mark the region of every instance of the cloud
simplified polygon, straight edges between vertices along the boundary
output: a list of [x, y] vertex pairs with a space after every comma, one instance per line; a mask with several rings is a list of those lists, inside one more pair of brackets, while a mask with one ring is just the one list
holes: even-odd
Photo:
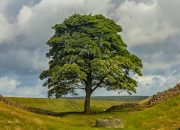
[[38, 81], [36, 85], [32, 86], [21, 86], [21, 82], [15, 78], [10, 77], [6, 76], [2, 77], [0, 77], [0, 83], [1, 81], [0, 88], [0, 94], [2, 94], [4, 96], [18, 96], [35, 97], [44, 97], [46, 94], [47, 89], [43, 87], [42, 86], [42, 82]]
[[20, 84], [19, 83], [17, 80], [10, 78], [6, 76], [4, 77], [0, 77], [0, 84], [1, 82], [0, 87], [0, 93], [3, 94], [9, 94], [15, 91], [16, 90], [16, 86]]
[[168, 76], [156, 75], [148, 75], [140, 77], [135, 77], [135, 78], [138, 82], [139, 88], [138, 86], [137, 93], [137, 94], [141, 93], [141, 95], [152, 95], [165, 90], [171, 87], [173, 87], [180, 81], [179, 78], [180, 80], [180, 75], [171, 75], [169, 74]]
[[[119, 3], [114, 3], [109, 0], [105, 0], [100, 2], [94, 0], [88, 1], [90, 0], [75, 0], [77, 1], [69, 0], [68, 2], [63, 0], [54, 0], [50, 2], [47, 0], [42, 0], [38, 2], [31, 2], [34, 4], [29, 4], [30, 2], [27, 2], [27, 4], [23, 4], [19, 11], [17, 15], [16, 21], [15, 25], [10, 24], [3, 27], [8, 29], [3, 34], [1, 39], [5, 40], [6, 39], [12, 39], [4, 36], [9, 33], [7, 32], [11, 32], [16, 29], [16, 35], [19, 30], [19, 35], [23, 35], [27, 41], [28, 39], [38, 43], [42, 42], [46, 42], [49, 37], [54, 33], [50, 28], [56, 23], [62, 22], [66, 17], [71, 15], [74, 13], [80, 13], [84, 14], [93, 13], [101, 13], [111, 18], [114, 18], [117, 22], [123, 26], [123, 36], [127, 42], [129, 46], [134, 46], [138, 44], [143, 44], [161, 43], [169, 37], [173, 36], [179, 33], [180, 22], [180, 18], [174, 16], [179, 10], [177, 6], [178, 5], [177, 0], [170, 2], [167, 0], [161, 0], [139, 1], [132, 1], [126, 0]], [[6, 19], [1, 16], [4, 22], [5, 23], [9, 23]], [[2, 2], [7, 4], [2, 4], [4, 8], [8, 5], [7, 2]], [[16, 24], [17, 28], [15, 29]]]
[[[180, 68], [179, 70], [180, 62], [179, 56], [180, 44], [179, 45], [180, 37], [180, 18], [178, 14], [180, 11], [179, 5], [180, 1], [176, 0], [169, 1], [167, 0], [123, 0], [119, 1], [113, 0], [105, 0], [101, 1], [93, 0], [51, 0], [53, 1], [45, 0], [0, 0], [0, 62], [0, 76], [5, 83], [14, 81], [14, 85], [8, 85], [15, 89], [16, 95], [25, 95], [26, 91], [29, 94], [41, 90], [41, 84], [37, 79], [40, 72], [48, 67], [48, 59], [44, 58], [48, 49], [45, 43], [55, 33], [51, 28], [54, 24], [63, 22], [62, 21], [67, 17], [75, 13], [87, 14], [91, 13], [96, 14], [102, 13], [104, 15], [117, 21], [118, 24], [122, 25], [123, 31], [121, 34], [124, 40], [127, 44], [131, 52], [137, 54], [142, 60], [144, 64], [144, 68], [143, 71], [144, 75], [143, 79], [137, 79], [143, 84], [139, 84], [142, 90], [138, 89], [138, 94], [144, 94], [143, 89], [144, 91], [147, 85], [143, 82], [148, 82], [151, 84], [145, 94], [151, 94], [157, 90], [151, 88], [155, 82], [161, 89], [163, 86], [157, 82], [160, 81], [167, 85], [164, 86], [172, 86], [164, 81], [166, 77], [170, 76], [169, 80], [172, 80], [171, 84], [178, 82], [177, 78], [180, 74]], [[109, 93], [109, 95], [118, 94], [115, 92], [106, 93], [104, 90], [100, 90], [94, 93], [98, 95], [103, 93], [105, 95]], [[15, 78], [9, 78], [13, 75], [18, 75], [18, 80]], [[3, 93], [7, 94], [12, 92], [6, 92], [3, 89]], [[30, 81], [34, 82], [34, 85], [30, 84]], [[23, 78], [27, 79], [22, 81]], [[156, 77], [154, 81], [154, 76]]]
[[170, 75], [172, 71], [177, 71], [179, 74], [180, 76], [180, 71], [178, 71], [178, 69], [180, 65], [180, 57], [179, 52], [180, 48], [179, 39], [180, 41], [180, 36], [176, 36], [178, 37], [170, 38], [169, 38], [161, 44], [151, 43], [153, 44], [144, 44], [138, 45], [134, 47], [131, 47], [131, 51], [132, 50], [142, 59], [143, 63], [144, 66], [143, 71], [145, 75], [148, 74], [162, 75], [170, 73]]
[[[21, 8], [17, 17], [17, 21], [18, 27], [21, 33], [26, 37], [29, 39], [37, 40], [36, 42], [42, 41], [45, 42], [47, 41], [49, 37], [53, 34], [53, 30], [51, 30], [51, 27], [57, 23], [58, 23], [62, 22], [65, 18], [75, 13], [87, 14], [92, 13], [102, 13], [107, 16], [108, 11], [113, 8], [113, 4], [110, 3], [110, 0], [104, 0], [103, 2], [103, 6], [99, 5], [99, 1], [93, 0], [89, 1], [85, 0], [75, 0], [77, 1], [71, 0], [66, 1], [64, 0], [54, 0], [50, 2], [48, 1], [50, 0], [41, 0], [39, 3], [33, 6], [26, 5]], [[98, 6], [96, 9], [95, 6]]]
[[[154, 43], [159, 44], [157, 43], [162, 43], [169, 37], [173, 36], [179, 32], [180, 31], [176, 24], [172, 24], [173, 22], [178, 23], [179, 19], [173, 19], [172, 21], [165, 18], [166, 17], [166, 13], [164, 12], [172, 12], [168, 14], [170, 15], [169, 16], [173, 15], [174, 11], [170, 9], [172, 9], [176, 7], [174, 3], [175, 2], [171, 2], [165, 1], [167, 2], [161, 2], [164, 0], [151, 0], [147, 2], [145, 2], [129, 1], [127, 0], [121, 4], [111, 15], [115, 18], [117, 18], [118, 24], [119, 22], [122, 26], [124, 30], [123, 36], [126, 40], [129, 46], [135, 46], [139, 44], [150, 44]], [[167, 5], [170, 8], [166, 8]], [[164, 3], [164, 5], [161, 4]]]
[[[94, 0], [90, 1], [84, 0], [76, 0], [78, 1], [70, 0], [65, 2], [64, 0], [54, 0], [50, 2], [47, 0], [42, 0], [34, 4], [29, 4], [29, 2], [26, 4], [19, 2], [20, 4], [18, 14], [15, 15], [16, 17], [12, 24], [9, 20], [9, 15], [6, 15], [6, 21], [2, 25], [6, 32], [2, 32], [2, 36], [6, 36], [0, 42], [0, 49], [3, 52], [0, 52], [0, 58], [2, 62], [0, 66], [4, 70], [14, 72], [20, 74], [35, 74], [40, 73], [43, 69], [47, 68], [47, 60], [45, 57], [47, 51], [46, 41], [52, 36], [54, 32], [51, 28], [54, 25], [63, 21], [67, 17], [75, 13], [92, 13], [90, 12], [98, 13], [102, 13], [107, 14], [108, 10], [111, 9], [113, 4], [110, 4], [110, 0], [104, 0], [104, 6], [99, 6], [99, 8], [94, 8], [94, 5], [98, 5], [99, 2]], [[9, 30], [5, 23], [9, 22]], [[9, 44], [4, 45], [5, 41]], [[10, 3], [12, 7], [12, 0]], [[8, 35], [11, 34], [12, 38]], [[9, 58], [11, 60], [5, 60]], [[18, 9], [13, 9], [16, 10]], [[9, 11], [4, 11], [7, 12]]]
[[3, 12], [5, 11], [7, 7], [10, 2], [10, 0], [1, 0], [0, 3], [0, 11]]
[[8, 21], [4, 15], [4, 13], [3, 15], [0, 11], [0, 31], [1, 29], [0, 34], [0, 44], [4, 43], [11, 42], [16, 35], [14, 29], [15, 31], [15, 25], [10, 23], [8, 23]]
[[[39, 75], [40, 71], [47, 68], [48, 61], [45, 56], [45, 55], [46, 54], [42, 55], [42, 50], [40, 49], [31, 50], [22, 48], [18, 48], [10, 47], [13, 49], [9, 49], [7, 50], [2, 48], [1, 54], [0, 56], [0, 60], [2, 61], [0, 64], [0, 70], [1, 74], [3, 75], [9, 73], [14, 73], [18, 75], [22, 75], [25, 76], [30, 74], [33, 75]], [[3, 72], [1, 72], [2, 69]], [[8, 46], [10, 46], [9, 44]], [[6, 49], [6, 46], [5, 47]]]
[[1, 0], [0, 3], [0, 44], [11, 42], [13, 39], [14, 38], [16, 37], [16, 34], [14, 30], [16, 30], [15, 24], [9, 22], [6, 13], [5, 15], [6, 11], [8, 4], [9, 6], [10, 0]]
[[159, 6], [157, 7], [159, 7], [157, 11], [160, 12], [162, 13], [160, 14], [164, 14], [162, 18], [164, 20], [168, 21], [171, 25], [172, 26], [178, 28], [180, 27], [180, 18], [178, 13], [180, 9], [179, 10], [180, 1], [178, 0], [170, 0], [172, 1], [166, 0], [156, 0], [156, 1]]

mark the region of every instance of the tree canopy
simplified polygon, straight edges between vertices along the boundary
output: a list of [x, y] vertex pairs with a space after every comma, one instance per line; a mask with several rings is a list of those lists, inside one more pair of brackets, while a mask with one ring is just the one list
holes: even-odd
[[115, 21], [112, 20], [101, 15], [91, 15], [93, 14], [86, 15], [74, 14], [63, 21], [63, 23], [57, 24], [51, 28], [55, 29], [55, 34], [49, 39], [47, 43], [50, 48], [46, 56], [50, 58], [49, 65], [49, 69], [44, 71], [40, 75], [40, 79], [46, 79], [44, 86], [48, 86], [48, 97], [55, 96], [57, 98], [70, 93], [72, 94], [76, 94], [76, 89], [81, 89], [85, 90], [86, 95], [85, 106], [85, 112], [90, 113], [90, 97], [93, 92], [98, 88], [104, 88], [108, 90], [123, 90], [129, 93], [136, 92], [137, 82], [128, 74], [132, 72], [135, 74], [142, 75], [141, 72], [142, 64], [141, 59], [127, 50], [127, 46], [124, 42], [119, 34], [122, 30], [121, 26], [117, 25]]

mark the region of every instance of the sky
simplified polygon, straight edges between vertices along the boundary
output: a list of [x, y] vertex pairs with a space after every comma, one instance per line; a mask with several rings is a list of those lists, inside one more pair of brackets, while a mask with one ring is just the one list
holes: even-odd
[[[39, 97], [47, 97], [47, 88], [42, 87], [43, 82], [38, 78], [40, 73], [44, 70], [48, 68], [48, 60], [45, 56], [48, 50], [47, 41], [55, 32], [50, 28], [57, 23], [61, 23], [66, 18], [76, 13], [85, 14], [101, 14], [116, 21], [116, 23], [122, 26], [123, 32], [120, 34], [128, 46], [128, 50], [142, 59], [143, 65], [143, 76], [139, 77], [135, 75], [133, 76], [138, 82], [138, 86], [136, 95], [151, 95], [174, 86], [180, 81], [180, 19], [179, 15], [180, 9], [180, 0], [97, 0], [0, 0], [0, 94], [7, 96], [16, 96]], [[93, 95], [99, 96], [110, 95], [108, 96], [117, 95], [126, 95], [125, 92], [120, 93], [114, 91], [108, 92], [102, 89], [96, 91]], [[79, 93], [83, 96], [83, 91]]]

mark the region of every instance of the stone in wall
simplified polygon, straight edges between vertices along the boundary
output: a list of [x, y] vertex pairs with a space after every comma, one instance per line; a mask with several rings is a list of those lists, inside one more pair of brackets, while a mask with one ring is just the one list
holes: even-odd
[[152, 98], [150, 98], [148, 104], [154, 104], [159, 102], [164, 101], [171, 97], [178, 95], [180, 95], [180, 83], [178, 84], [174, 87], [166, 90], [162, 92], [158, 92], [158, 93], [152, 96]]

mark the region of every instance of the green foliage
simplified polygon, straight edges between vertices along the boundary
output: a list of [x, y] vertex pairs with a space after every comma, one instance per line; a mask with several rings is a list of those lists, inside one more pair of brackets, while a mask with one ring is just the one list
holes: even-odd
[[[91, 92], [91, 93], [98, 88], [103, 87], [109, 90], [125, 90], [130, 93], [136, 91], [137, 84], [135, 80], [130, 77], [129, 73], [132, 72], [142, 76], [141, 71], [142, 65], [141, 60], [136, 56], [128, 52], [127, 46], [123, 41], [119, 34], [123, 29], [112, 20], [107, 18], [102, 15], [85, 15], [75, 14], [64, 20], [64, 22], [60, 24], [56, 24], [53, 28], [55, 32], [54, 36], [49, 39], [47, 43], [49, 45], [50, 49], [46, 56], [50, 58], [49, 65], [49, 69], [42, 72], [40, 76], [41, 79], [47, 79], [43, 86], [47, 86], [49, 89], [49, 97], [52, 96], [59, 97], [65, 95], [69, 93], [76, 94], [76, 89], [82, 89], [86, 90], [88, 86]], [[86, 85], [90, 82], [90, 86]]]

